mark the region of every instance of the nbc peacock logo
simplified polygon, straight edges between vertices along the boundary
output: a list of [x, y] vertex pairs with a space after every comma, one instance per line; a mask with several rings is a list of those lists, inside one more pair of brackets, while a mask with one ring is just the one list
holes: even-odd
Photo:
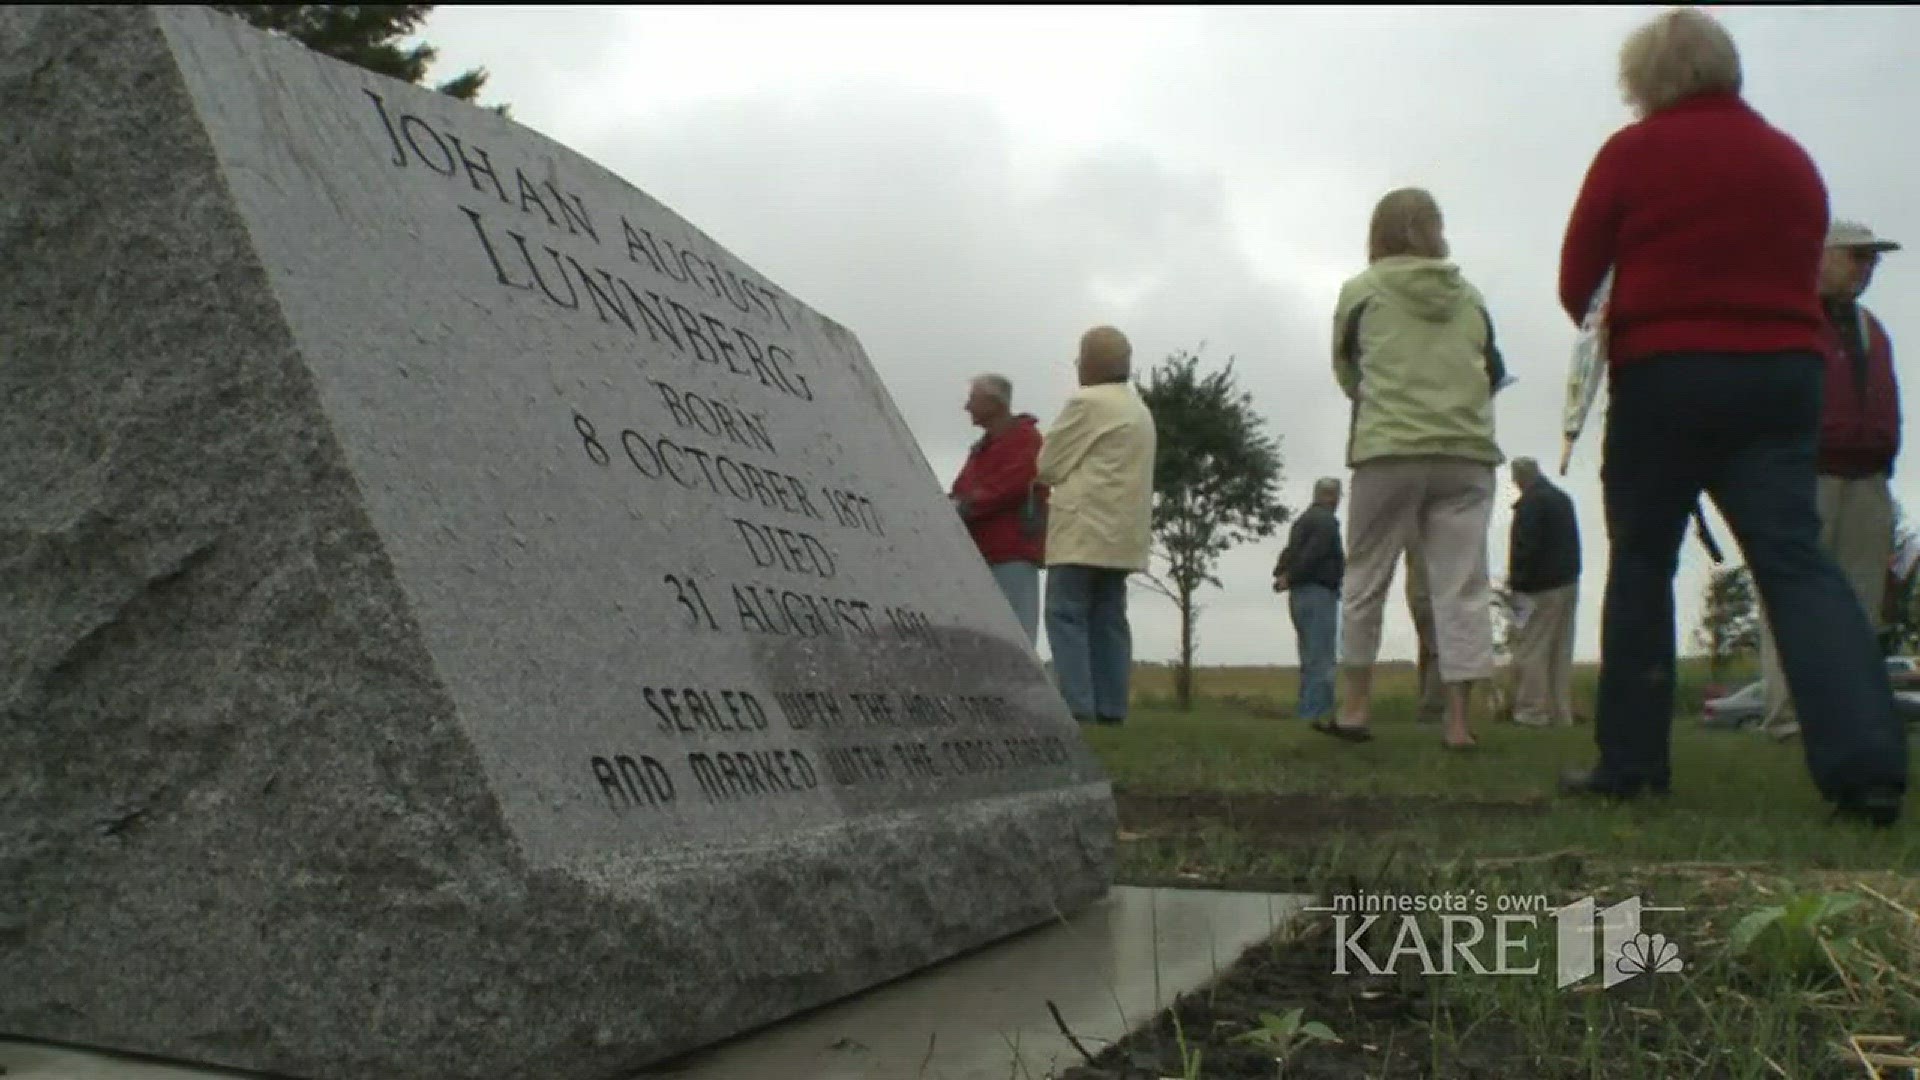
[[1680, 973], [1685, 967], [1677, 945], [1658, 933], [1649, 934], [1642, 931], [1642, 916], [1652, 912], [1680, 912], [1684, 908], [1648, 906], [1637, 896], [1602, 909], [1591, 896], [1556, 910], [1557, 964], [1557, 985], [1564, 989], [1600, 973], [1603, 988], [1610, 988], [1643, 975]]

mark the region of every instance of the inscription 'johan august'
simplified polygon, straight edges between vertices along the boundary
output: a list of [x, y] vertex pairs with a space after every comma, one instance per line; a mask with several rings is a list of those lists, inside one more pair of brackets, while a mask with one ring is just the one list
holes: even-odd
[[[501, 285], [542, 297], [559, 308], [579, 312], [589, 304], [601, 323], [621, 325], [657, 345], [798, 400], [813, 402], [814, 392], [791, 351], [712, 314], [693, 309], [657, 291], [638, 289], [626, 278], [601, 267], [590, 268], [573, 255], [546, 243], [540, 246], [552, 268], [544, 269], [523, 232], [501, 229], [510, 244], [497, 243], [480, 211], [463, 205], [458, 209], [467, 217]], [[551, 179], [535, 186], [517, 166], [512, 170], [519, 201], [509, 195], [490, 154], [408, 112], [395, 121], [379, 94], [366, 90], [394, 153], [391, 165], [405, 169], [411, 159], [441, 177], [454, 178], [463, 168], [472, 188], [530, 216], [536, 212], [555, 230], [600, 244], [600, 235], [582, 197], [562, 192]], [[660, 240], [619, 216], [628, 260], [672, 281], [694, 285], [746, 312], [761, 311], [788, 333], [793, 329], [770, 289], [718, 271], [710, 262], [683, 250], [663, 259]], [[696, 260], [708, 273], [696, 274], [690, 268]]]

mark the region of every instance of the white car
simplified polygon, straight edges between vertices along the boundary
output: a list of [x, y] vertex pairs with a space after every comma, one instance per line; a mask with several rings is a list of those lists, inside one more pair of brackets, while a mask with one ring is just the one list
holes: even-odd
[[[1761, 681], [1754, 681], [1733, 692], [1704, 702], [1700, 724], [1705, 727], [1724, 728], [1741, 728], [1756, 725], [1764, 718], [1766, 710], [1765, 684]], [[1894, 703], [1896, 715], [1909, 722], [1920, 722], [1920, 657], [1885, 657], [1888, 674], [1895, 684]]]
[[1920, 658], [1910, 657], [1888, 657], [1886, 661], [1889, 675], [1894, 684], [1895, 713], [1908, 722], [1920, 722]]
[[1724, 728], [1742, 728], [1759, 723], [1764, 716], [1766, 709], [1765, 684], [1761, 681], [1754, 681], [1734, 692], [1704, 702], [1700, 724], [1705, 727]]

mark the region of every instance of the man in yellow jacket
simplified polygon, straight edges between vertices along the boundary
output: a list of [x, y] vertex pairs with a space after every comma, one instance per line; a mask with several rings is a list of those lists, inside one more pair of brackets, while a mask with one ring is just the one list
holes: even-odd
[[1045, 620], [1058, 686], [1072, 714], [1080, 721], [1119, 725], [1127, 715], [1130, 694], [1131, 636], [1127, 612], [1127, 580], [1132, 573], [1146, 570], [1149, 561], [1156, 428], [1150, 411], [1130, 384], [1131, 345], [1123, 334], [1110, 327], [1098, 327], [1082, 336], [1078, 359], [1079, 389], [1071, 396], [1046, 437], [1038, 460], [1038, 482], [1049, 486]]

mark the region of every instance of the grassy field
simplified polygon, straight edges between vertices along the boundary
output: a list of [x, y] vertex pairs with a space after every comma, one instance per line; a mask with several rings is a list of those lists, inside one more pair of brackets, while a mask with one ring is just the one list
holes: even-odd
[[[1136, 678], [1136, 714], [1124, 728], [1085, 731], [1113, 778], [1121, 811], [1122, 878], [1133, 883], [1343, 893], [1461, 893], [1547, 897], [1556, 906], [1586, 895], [1684, 907], [1657, 927], [1687, 957], [1682, 973], [1643, 976], [1601, 993], [1596, 984], [1559, 991], [1550, 976], [1456, 975], [1334, 976], [1335, 945], [1325, 916], [1248, 955], [1203, 995], [1191, 995], [1086, 1068], [1066, 1074], [1073, 1079], [1205, 1077], [1920, 1077], [1920, 831], [1912, 815], [1890, 831], [1834, 820], [1807, 779], [1799, 744], [1697, 726], [1706, 680], [1699, 667], [1685, 669], [1674, 731], [1674, 796], [1656, 803], [1605, 806], [1555, 798], [1558, 771], [1593, 762], [1592, 725], [1538, 731], [1479, 717], [1477, 754], [1444, 752], [1437, 725], [1415, 723], [1411, 668], [1383, 669], [1370, 744], [1331, 741], [1290, 717], [1298, 676], [1282, 668], [1201, 670], [1192, 711], [1172, 709], [1168, 669], [1142, 667]], [[1309, 1045], [1287, 1057], [1284, 1075], [1258, 1037], [1262, 1016], [1296, 1008], [1329, 1026], [1341, 1042]], [[1593, 671], [1577, 678], [1577, 709], [1591, 715]], [[1375, 940], [1371, 955], [1391, 953], [1392, 940]]]
[[[1282, 669], [1224, 669], [1202, 672], [1194, 711], [1172, 710], [1168, 671], [1142, 669], [1136, 717], [1124, 728], [1087, 731], [1119, 790], [1128, 795], [1284, 796], [1328, 836], [1314, 853], [1386, 834], [1398, 847], [1417, 847], [1429, 856], [1514, 856], [1571, 848], [1602, 857], [1632, 860], [1758, 860], [1785, 866], [1920, 870], [1920, 833], [1909, 819], [1892, 832], [1828, 827], [1829, 813], [1806, 775], [1800, 742], [1777, 743], [1747, 731], [1702, 729], [1692, 708], [1674, 722], [1674, 794], [1658, 805], [1603, 806], [1552, 799], [1559, 771], [1593, 763], [1592, 724], [1550, 729], [1523, 728], [1482, 715], [1475, 721], [1482, 748], [1467, 755], [1442, 750], [1437, 725], [1414, 723], [1414, 678], [1410, 668], [1388, 668], [1378, 676], [1374, 742], [1357, 745], [1336, 742], [1290, 718], [1298, 676]], [[1357, 807], [1407, 805], [1407, 820], [1395, 822], [1356, 812], [1355, 828], [1345, 828], [1337, 811], [1318, 811], [1306, 796], [1344, 797]], [[1282, 868], [1262, 866], [1260, 849], [1232, 852], [1223, 848], [1214, 853], [1231, 861], [1209, 869], [1265, 879]], [[1130, 872], [1162, 871], [1180, 848], [1149, 844], [1129, 848]], [[1679, 699], [1698, 707], [1707, 683], [1703, 670], [1684, 671]], [[1576, 706], [1590, 715], [1594, 672], [1585, 671], [1576, 679]], [[1215, 838], [1229, 845], [1234, 829]]]

